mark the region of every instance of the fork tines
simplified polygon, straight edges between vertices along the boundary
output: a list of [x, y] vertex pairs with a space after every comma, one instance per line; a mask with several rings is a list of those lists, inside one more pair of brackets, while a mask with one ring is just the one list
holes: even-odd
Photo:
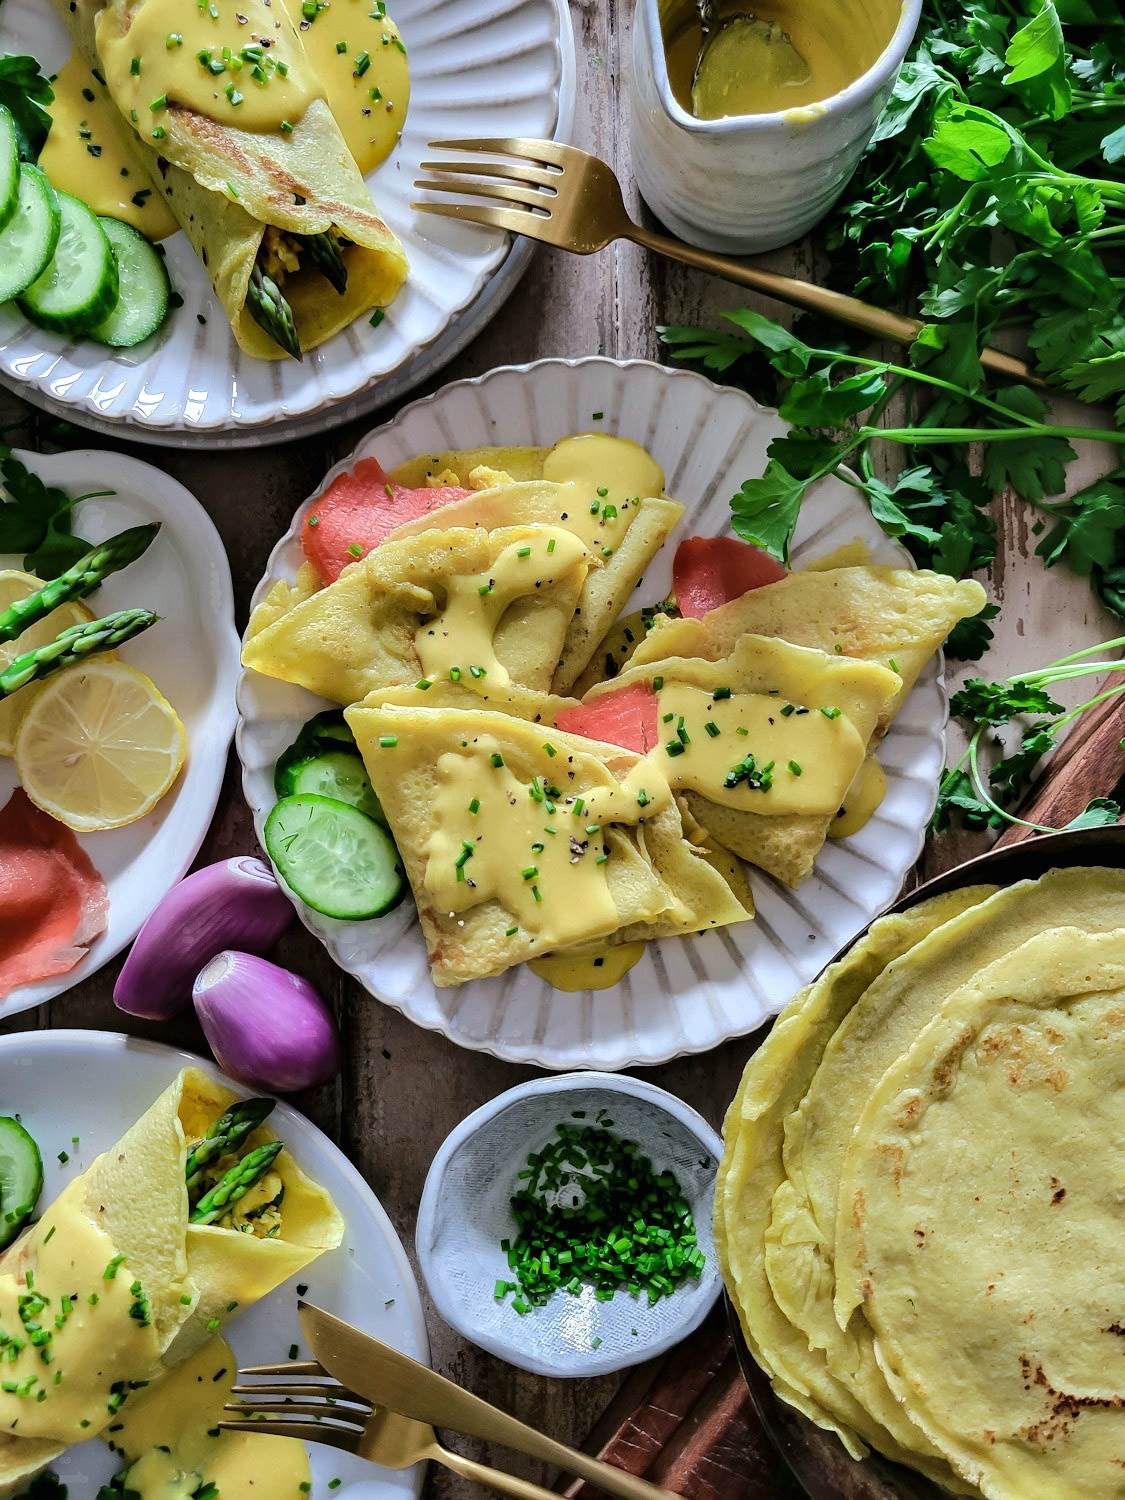
[[[240, 1414], [240, 1420], [219, 1422], [219, 1428], [242, 1432], [251, 1431], [324, 1443], [348, 1451], [354, 1451], [373, 1410], [371, 1403], [331, 1378], [316, 1361], [248, 1368], [239, 1372], [239, 1382], [231, 1387], [232, 1395], [250, 1398], [225, 1404], [224, 1411]], [[277, 1396], [282, 1400], [265, 1400], [260, 1398]], [[257, 1376], [274, 1378], [246, 1380]]]
[[[429, 160], [419, 163], [422, 172], [440, 174], [414, 181], [415, 188], [514, 204], [520, 209], [548, 217], [564, 170], [564, 160], [561, 149], [554, 141], [514, 138], [436, 141], [430, 143], [433, 150], [454, 150], [519, 158], [519, 161], [447, 160]], [[442, 205], [414, 205], [460, 217], [470, 217], [468, 204]], [[499, 216], [512, 211], [494, 210]]]

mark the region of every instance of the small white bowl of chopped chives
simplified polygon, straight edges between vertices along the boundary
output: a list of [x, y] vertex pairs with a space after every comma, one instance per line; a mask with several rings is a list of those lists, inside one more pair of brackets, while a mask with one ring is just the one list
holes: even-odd
[[439, 1314], [466, 1338], [519, 1368], [547, 1376], [585, 1377], [617, 1371], [665, 1352], [694, 1331], [714, 1305], [721, 1287], [711, 1228], [712, 1200], [723, 1143], [701, 1116], [673, 1095], [644, 1081], [609, 1073], [585, 1072], [537, 1079], [507, 1091], [466, 1118], [446, 1139], [432, 1163], [421, 1198], [416, 1237], [421, 1269]]

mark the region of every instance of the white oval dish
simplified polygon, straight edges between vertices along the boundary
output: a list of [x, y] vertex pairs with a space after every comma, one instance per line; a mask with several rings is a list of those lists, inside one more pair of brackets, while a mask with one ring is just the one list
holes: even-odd
[[[943, 764], [946, 703], [940, 655], [927, 666], [879, 750], [889, 787], [883, 804], [867, 826], [853, 838], [826, 843], [813, 876], [795, 893], [753, 872], [756, 920], [702, 936], [650, 943], [642, 960], [617, 986], [597, 993], [561, 994], [524, 967], [453, 989], [437, 989], [430, 980], [425, 945], [410, 901], [377, 922], [341, 924], [297, 904], [301, 919], [370, 993], [461, 1045], [552, 1069], [618, 1069], [703, 1051], [755, 1029], [819, 972], [837, 950], [893, 901], [920, 852]], [[498, 368], [476, 379], [454, 383], [408, 407], [368, 436], [324, 481], [372, 453], [389, 468], [421, 452], [495, 444], [551, 445], [563, 436], [592, 428], [627, 436], [645, 445], [665, 470], [667, 490], [687, 507], [676, 534], [731, 534], [729, 500], [745, 478], [762, 474], [768, 443], [788, 426], [745, 394], [684, 370], [594, 357]], [[274, 801], [272, 770], [278, 756], [323, 702], [301, 689], [245, 671], [239, 682], [237, 743], [258, 837]], [[861, 537], [879, 562], [910, 567], [907, 552], [885, 536], [851, 486], [828, 478], [809, 491], [793, 545], [796, 566]], [[279, 578], [292, 579], [302, 559], [298, 521], [271, 554], [255, 603]], [[670, 591], [672, 545], [646, 574], [637, 603], [658, 601]]]
[[[233, 695], [240, 665], [231, 576], [224, 545], [211, 519], [195, 497], [170, 475], [138, 460], [109, 451], [79, 450], [48, 456], [16, 451], [16, 457], [48, 484], [60, 486], [73, 495], [104, 489], [115, 493], [83, 501], [75, 512], [75, 532], [94, 542], [132, 526], [159, 520], [162, 530], [145, 554], [128, 568], [110, 577], [86, 602], [98, 616], [137, 605], [155, 608], [163, 618], [146, 632], [120, 649], [121, 660], [148, 674], [176, 709], [188, 732], [188, 759], [173, 788], [149, 815], [122, 828], [77, 836], [107, 885], [110, 904], [107, 930], [92, 943], [85, 958], [67, 974], [18, 988], [0, 1002], [0, 1019], [43, 1003], [92, 975], [130, 942], [169, 888], [187, 872], [205, 837], [219, 797], [236, 716]], [[12, 759], [0, 756], [0, 807], [18, 783]], [[21, 568], [21, 557], [0, 554], [0, 568]]]
[[[241, 1366], [284, 1362], [292, 1345], [307, 1359], [296, 1313], [297, 1284], [306, 1288], [308, 1299], [421, 1362], [430, 1363], [422, 1305], [410, 1264], [388, 1216], [358, 1171], [320, 1130], [288, 1104], [278, 1102], [269, 1123], [303, 1168], [331, 1194], [346, 1223], [344, 1242], [239, 1316], [227, 1335]], [[78, 1030], [59, 1030], [0, 1037], [0, 1093], [7, 1111], [17, 1113], [40, 1147], [45, 1167], [44, 1206], [134, 1123], [186, 1065], [198, 1066], [241, 1095], [247, 1092], [204, 1059], [162, 1045], [118, 1034]], [[309, 1445], [314, 1495], [352, 1496], [354, 1500], [408, 1500], [420, 1493], [425, 1466], [393, 1473], [327, 1446]], [[52, 1467], [74, 1497], [93, 1497], [119, 1466], [101, 1442], [86, 1442], [69, 1449]], [[343, 1487], [329, 1491], [331, 1480], [342, 1480]], [[61, 1150], [68, 1158], [64, 1164], [55, 1159]]]
[[[442, 0], [402, 0], [395, 15], [410, 53], [412, 89], [407, 122], [397, 149], [367, 180], [381, 213], [402, 241], [412, 266], [407, 284], [377, 329], [363, 318], [300, 363], [255, 360], [239, 351], [204, 270], [181, 232], [164, 243], [173, 284], [184, 300], [160, 334], [131, 350], [117, 350], [36, 330], [11, 303], [0, 307], [0, 381], [56, 414], [139, 440], [176, 445], [253, 446], [348, 419], [408, 389], [438, 368], [435, 351], [450, 359], [465, 343], [452, 335], [461, 321], [480, 331], [471, 310], [506, 269], [509, 235], [410, 210], [414, 179], [433, 139], [492, 136], [567, 137], [574, 112], [574, 43], [564, 0], [464, 0], [455, 7]], [[0, 50], [34, 54], [48, 71], [59, 67], [69, 51], [65, 30], [45, 0], [7, 0], [0, 12]], [[528, 260], [520, 256], [502, 282], [505, 296]], [[501, 305], [504, 296], [486, 299], [489, 316]]]
[[[723, 1142], [700, 1115], [673, 1095], [641, 1079], [581, 1071], [560, 1077], [534, 1079], [502, 1094], [472, 1113], [446, 1138], [430, 1166], [420, 1203], [415, 1239], [419, 1265], [438, 1313], [467, 1339], [519, 1368], [541, 1375], [584, 1378], [615, 1372], [666, 1352], [697, 1329], [719, 1296], [721, 1285], [711, 1226], [711, 1206]], [[558, 1123], [593, 1124], [600, 1113], [610, 1116], [614, 1136], [637, 1143], [658, 1172], [673, 1171], [691, 1210], [705, 1264], [698, 1280], [685, 1280], [672, 1295], [654, 1303], [621, 1291], [610, 1301], [598, 1301], [591, 1285], [575, 1295], [557, 1291], [546, 1304], [522, 1315], [513, 1310], [511, 1297], [495, 1299], [495, 1285], [512, 1277], [501, 1241], [515, 1238], [517, 1227], [509, 1203], [530, 1153], [540, 1151], [554, 1136]]]

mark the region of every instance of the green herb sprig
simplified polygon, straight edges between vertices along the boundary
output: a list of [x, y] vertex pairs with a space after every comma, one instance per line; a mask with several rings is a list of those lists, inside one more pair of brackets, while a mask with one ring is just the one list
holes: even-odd
[[48, 485], [21, 462], [8, 446], [0, 445], [0, 553], [23, 553], [23, 568], [45, 580], [55, 579], [90, 551], [92, 544], [73, 533], [71, 512], [83, 500], [113, 494], [107, 489], [72, 497], [59, 487]]
[[[792, 430], [769, 444], [764, 474], [746, 480], [731, 501], [734, 529], [740, 536], [788, 563], [792, 536], [807, 491], [830, 474], [860, 492], [885, 533], [903, 540], [922, 564], [958, 578], [989, 564], [996, 555], [995, 523], [986, 509], [994, 492], [1008, 485], [1046, 518], [1037, 551], [1048, 568], [1064, 558], [1081, 575], [1094, 573], [1105, 603], [1125, 616], [1125, 566], [1114, 563], [1125, 523], [1125, 467], [1058, 503], [1045, 498], [1064, 489], [1067, 465], [1076, 456], [1070, 440], [1095, 439], [1125, 447], [1125, 431], [1047, 422], [1048, 404], [1028, 386], [1014, 385], [989, 393], [913, 366], [859, 355], [842, 348], [812, 346], [774, 320], [749, 308], [724, 313], [738, 333], [666, 326], [659, 331], [676, 358], [699, 361], [708, 369], [725, 375], [744, 361], [759, 375], [763, 358], [776, 384], [772, 396]], [[987, 622], [999, 611], [992, 605], [953, 631], [949, 654], [971, 660], [982, 653], [993, 635]], [[878, 423], [895, 395], [923, 391], [932, 398], [923, 416], [910, 425], [883, 428]], [[907, 462], [893, 486], [875, 472], [874, 447], [884, 441], [903, 447]], [[988, 444], [981, 474], [970, 473], [963, 449], [974, 441]]]
[[[957, 821], [969, 828], [1000, 827], [1011, 822], [1043, 833], [1054, 830], [1018, 817], [1010, 811], [1032, 784], [1043, 757], [1057, 745], [1059, 732], [1087, 709], [1125, 691], [1125, 686], [1107, 688], [1068, 712], [1048, 692], [1057, 683], [1120, 669], [1123, 664], [1109, 655], [1125, 646], [1125, 636], [1072, 653], [1046, 667], [994, 683], [972, 678], [950, 699], [950, 712], [970, 726], [969, 744], [957, 762], [943, 772], [931, 830], [941, 835]], [[1100, 826], [1118, 821], [1123, 809], [1112, 799], [1096, 798], [1066, 827], [1073, 828]], [[1017, 720], [1025, 721], [1017, 747], [982, 769], [982, 753], [987, 739], [1000, 740], [997, 730]]]

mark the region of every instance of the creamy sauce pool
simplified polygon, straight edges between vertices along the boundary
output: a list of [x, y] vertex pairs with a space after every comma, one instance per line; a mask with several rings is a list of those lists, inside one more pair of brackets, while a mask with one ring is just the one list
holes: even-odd
[[98, 42], [105, 82], [74, 56], [55, 79], [51, 132], [40, 163], [54, 184], [86, 201], [97, 213], [125, 220], [155, 241], [179, 227], [157, 193], [130, 137], [160, 150], [169, 109], [181, 104], [228, 127], [253, 132], [292, 132], [314, 99], [325, 99], [362, 173], [370, 173], [391, 153], [401, 133], [409, 99], [409, 67], [405, 45], [382, 0], [327, 0], [310, 20], [298, 0], [212, 0], [204, 6], [180, 0], [144, 0], [124, 36], [102, 23]]

